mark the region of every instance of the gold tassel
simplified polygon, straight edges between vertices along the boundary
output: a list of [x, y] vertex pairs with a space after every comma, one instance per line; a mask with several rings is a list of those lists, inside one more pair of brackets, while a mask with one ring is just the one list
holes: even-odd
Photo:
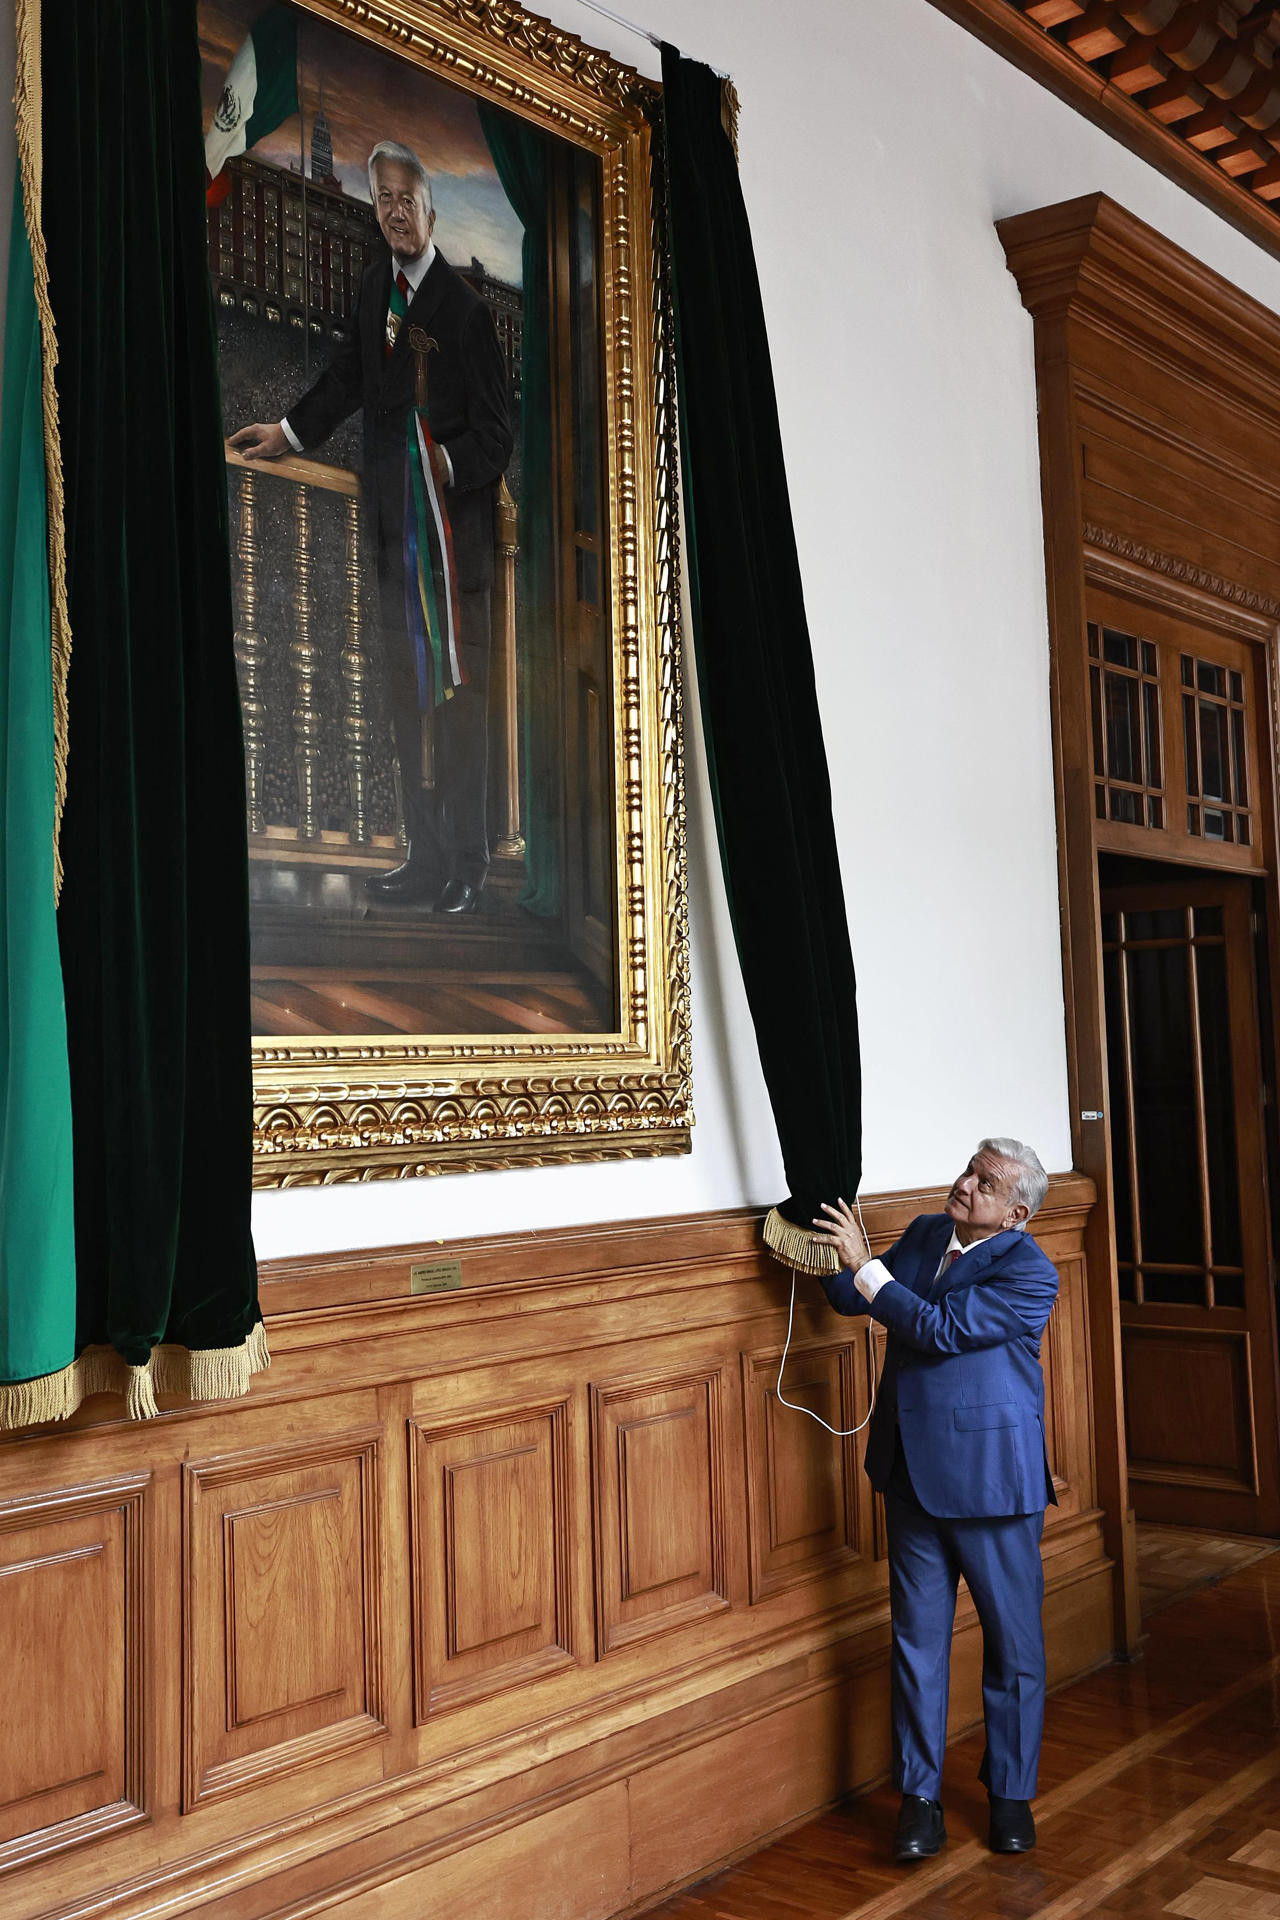
[[89, 1347], [68, 1367], [37, 1379], [0, 1386], [0, 1433], [69, 1418], [86, 1398], [111, 1391], [124, 1395], [126, 1418], [149, 1419], [158, 1414], [157, 1394], [181, 1395], [192, 1403], [241, 1397], [249, 1392], [251, 1377], [272, 1365], [264, 1326], [260, 1321], [240, 1347], [199, 1351], [165, 1345], [154, 1349], [145, 1367], [131, 1367], [109, 1347]]
[[17, 56], [14, 101], [18, 157], [22, 180], [25, 221], [33, 265], [34, 288], [42, 343], [42, 389], [47, 508], [48, 559], [51, 611], [51, 655], [54, 737], [55, 813], [54, 826], [54, 899], [59, 899], [62, 881], [60, 830], [66, 795], [69, 724], [67, 689], [71, 642], [66, 582], [64, 494], [55, 375], [57, 347], [42, 219], [41, 25], [41, 0], [16, 0]]
[[725, 76], [721, 82], [721, 114], [722, 124], [733, 150], [736, 163], [739, 159], [738, 132], [740, 105], [737, 89], [731, 78]]
[[839, 1271], [842, 1263], [832, 1243], [814, 1230], [788, 1222], [775, 1206], [764, 1220], [763, 1235], [766, 1248], [781, 1262], [800, 1271], [811, 1274], [833, 1274]]

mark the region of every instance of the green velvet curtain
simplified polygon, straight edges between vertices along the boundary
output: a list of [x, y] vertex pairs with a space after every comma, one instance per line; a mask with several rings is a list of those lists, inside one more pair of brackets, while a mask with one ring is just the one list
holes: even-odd
[[19, 1424], [29, 1398], [21, 1384], [68, 1367], [75, 1353], [75, 1258], [73, 1216], [71, 1103], [54, 897], [54, 739], [41, 342], [20, 179], [15, 190], [5, 312], [3, 393], [0, 402], [0, 682], [0, 941], [5, 983], [0, 1002], [0, 1427]]
[[555, 541], [552, 448], [549, 221], [551, 158], [547, 137], [512, 114], [482, 102], [477, 111], [501, 184], [524, 228], [522, 252], [523, 313], [521, 431], [522, 476], [519, 521], [521, 591], [517, 634], [522, 731], [522, 829], [526, 843], [526, 887], [519, 904], [539, 915], [556, 916], [561, 904], [561, 831], [559, 798], [564, 788], [558, 702], [560, 678], [556, 621]]
[[57, 376], [64, 472], [71, 635], [69, 791], [61, 841], [65, 875], [59, 917], [73, 1104], [78, 1275], [77, 1348], [108, 1346], [133, 1369], [146, 1367], [158, 1343], [196, 1352], [197, 1370], [175, 1362], [134, 1383], [144, 1412], [150, 1386], [188, 1385], [195, 1396], [245, 1389], [250, 1368], [265, 1364], [250, 1230], [251, 1088], [244, 790], [213, 309], [207, 269], [196, 0], [45, 0], [43, 50], [44, 221], [59, 352]]
[[[733, 150], [723, 123], [721, 82], [712, 71], [663, 46], [665, 140], [690, 594], [699, 691], [721, 855], [739, 958], [791, 1192], [778, 1211], [792, 1226], [807, 1227], [822, 1201], [856, 1194], [861, 1172], [861, 1082], [854, 980], [823, 738], [753, 241]], [[803, 1265], [797, 1238], [787, 1239]]]

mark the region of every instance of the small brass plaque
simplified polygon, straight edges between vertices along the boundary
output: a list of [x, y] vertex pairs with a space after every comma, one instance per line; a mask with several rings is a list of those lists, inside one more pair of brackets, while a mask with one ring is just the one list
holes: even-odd
[[458, 1259], [429, 1263], [416, 1264], [410, 1268], [411, 1293], [416, 1295], [460, 1288], [462, 1284], [462, 1262]]

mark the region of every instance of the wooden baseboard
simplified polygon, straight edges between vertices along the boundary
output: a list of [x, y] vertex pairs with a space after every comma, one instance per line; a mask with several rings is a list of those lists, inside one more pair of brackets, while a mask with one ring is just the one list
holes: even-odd
[[[272, 1264], [262, 1278], [274, 1364], [243, 1402], [165, 1408], [158, 1420], [133, 1426], [110, 1400], [87, 1404], [74, 1422], [0, 1443], [0, 1644], [16, 1722], [38, 1732], [0, 1753], [0, 1879], [6, 1920], [299, 1920], [342, 1908], [343, 1917], [621, 1915], [883, 1773], [887, 1763], [887, 1591], [882, 1519], [860, 1468], [861, 1442], [832, 1439], [779, 1407], [772, 1389], [787, 1316], [788, 1277], [761, 1252], [758, 1214], [743, 1212]], [[1046, 1530], [1047, 1626], [1053, 1679], [1094, 1666], [1110, 1648], [1111, 1580], [1092, 1483], [1082, 1246], [1089, 1184], [1059, 1178], [1037, 1229], [1063, 1280], [1046, 1347], [1049, 1437], [1060, 1503]], [[867, 1405], [867, 1336], [803, 1284], [788, 1375], [791, 1392], [846, 1426]], [[956, 1624], [954, 1725], [972, 1721], [978, 1702], [978, 1634], [967, 1603]], [[875, 1242], [884, 1245], [933, 1195], [886, 1196], [866, 1209]], [[410, 1267], [446, 1256], [462, 1260], [462, 1287], [414, 1297]]]

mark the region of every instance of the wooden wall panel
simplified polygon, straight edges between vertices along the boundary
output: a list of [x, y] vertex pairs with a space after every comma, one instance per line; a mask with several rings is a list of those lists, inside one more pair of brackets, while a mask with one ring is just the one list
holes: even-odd
[[0, 1871], [133, 1824], [144, 1818], [143, 1517], [148, 1480], [145, 1475], [5, 1503], [0, 1509]]
[[597, 1551], [598, 1648], [601, 1655], [641, 1638], [667, 1633], [728, 1606], [720, 1373], [639, 1380], [592, 1386], [594, 1498]]
[[1177, 1327], [1127, 1326], [1124, 1345], [1124, 1376], [1131, 1477], [1146, 1481], [1209, 1487], [1228, 1492], [1257, 1490], [1256, 1441], [1253, 1422], [1248, 1335], [1242, 1330], [1185, 1330]]
[[415, 1610], [415, 1694], [418, 1719], [574, 1664], [571, 1612], [570, 1494], [567, 1449], [568, 1402], [547, 1407], [485, 1416], [443, 1426], [410, 1421], [412, 1527]]
[[241, 1790], [378, 1738], [386, 1731], [382, 1721], [380, 1514], [377, 1481], [379, 1433], [356, 1432], [191, 1463], [184, 1467], [186, 1542], [184, 1714], [184, 1804], [189, 1808], [212, 1796]]
[[[277, 1265], [262, 1276], [274, 1364], [246, 1399], [129, 1425], [113, 1400], [90, 1403], [65, 1428], [0, 1439], [0, 1806], [0, 1898], [6, 1920], [140, 1920], [198, 1910], [208, 1920], [309, 1920], [328, 1912], [398, 1920], [467, 1913], [468, 1920], [607, 1920], [887, 1767], [887, 1567], [858, 1437], [839, 1441], [776, 1402], [776, 1364], [786, 1330], [789, 1276], [761, 1254], [758, 1216], [746, 1212], [479, 1241], [459, 1247], [461, 1290], [413, 1297], [414, 1248]], [[1049, 1349], [1052, 1442], [1063, 1502], [1044, 1537], [1049, 1651], [1055, 1679], [1097, 1663], [1109, 1645], [1112, 1576], [1094, 1500], [1087, 1408], [1087, 1313], [1081, 1247], [1090, 1187], [1060, 1176], [1036, 1231], [1064, 1278]], [[867, 1410], [866, 1335], [800, 1283], [787, 1395], [848, 1427]], [[977, 1637], [970, 1603], [961, 1599], [954, 1666], [956, 1731], [979, 1711]], [[863, 1204], [877, 1251], [940, 1196], [923, 1192]], [[48, 1737], [12, 1738], [18, 1717]]]
[[867, 1416], [867, 1342], [861, 1330], [854, 1341], [791, 1350], [782, 1390], [792, 1407], [784, 1407], [777, 1392], [781, 1347], [742, 1354], [746, 1456], [750, 1590], [753, 1601], [832, 1571], [866, 1553], [870, 1530], [870, 1490], [860, 1471], [860, 1437], [839, 1438], [793, 1408], [801, 1406], [841, 1432], [854, 1427]]

